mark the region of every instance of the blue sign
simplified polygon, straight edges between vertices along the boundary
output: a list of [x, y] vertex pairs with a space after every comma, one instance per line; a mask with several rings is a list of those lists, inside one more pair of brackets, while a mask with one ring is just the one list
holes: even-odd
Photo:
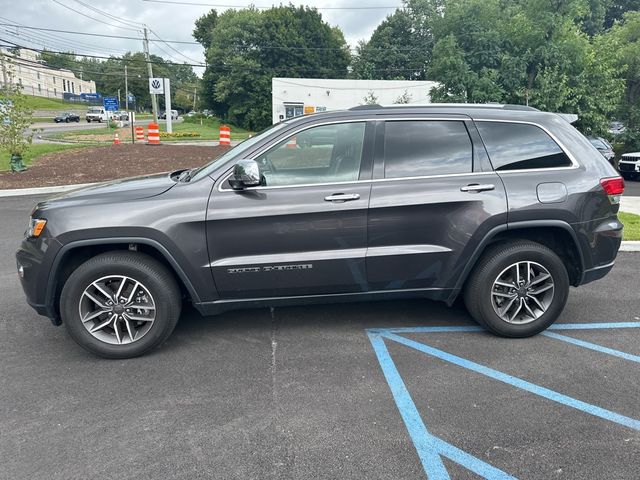
[[88, 100], [98, 100], [102, 98], [102, 95], [98, 93], [81, 93], [80, 95], [83, 99]]
[[107, 111], [116, 111], [119, 109], [119, 105], [118, 100], [116, 97], [104, 97], [103, 101], [104, 109]]

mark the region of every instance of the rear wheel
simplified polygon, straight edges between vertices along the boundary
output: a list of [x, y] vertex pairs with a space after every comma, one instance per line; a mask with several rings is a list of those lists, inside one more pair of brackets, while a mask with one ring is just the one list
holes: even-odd
[[485, 253], [472, 273], [465, 287], [464, 300], [471, 315], [482, 325], [495, 334], [508, 337], [525, 337], [537, 334], [545, 329], [555, 321], [561, 313], [567, 300], [569, 289], [569, 280], [566, 268], [561, 259], [549, 248], [537, 243], [526, 241], [517, 241], [493, 247]]
[[72, 338], [81, 346], [94, 354], [108, 358], [129, 358], [141, 355], [163, 343], [169, 336], [177, 323], [181, 308], [180, 290], [172, 274], [161, 263], [149, 256], [136, 252], [116, 251], [102, 254], [90, 259], [75, 270], [65, 284], [61, 294], [60, 307], [63, 322]]

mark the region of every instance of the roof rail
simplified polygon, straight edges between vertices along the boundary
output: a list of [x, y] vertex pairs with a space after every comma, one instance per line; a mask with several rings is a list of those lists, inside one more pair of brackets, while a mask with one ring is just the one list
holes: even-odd
[[376, 104], [367, 104], [365, 105], [360, 105], [349, 108], [349, 111], [366, 110], [377, 109], [384, 108], [380, 105]]
[[401, 108], [422, 107], [445, 108], [476, 108], [499, 109], [508, 110], [531, 111], [540, 111], [537, 109], [529, 106], [514, 104], [482, 103], [428, 103], [426, 104], [406, 104], [380, 105], [376, 104], [370, 105], [361, 105], [350, 108], [349, 111], [361, 110]]

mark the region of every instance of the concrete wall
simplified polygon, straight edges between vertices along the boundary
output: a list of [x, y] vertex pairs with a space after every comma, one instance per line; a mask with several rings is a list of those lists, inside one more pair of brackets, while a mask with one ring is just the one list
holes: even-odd
[[304, 79], [297, 78], [272, 78], [272, 105], [273, 123], [300, 114], [329, 110], [342, 110], [365, 104], [365, 99], [370, 93], [377, 98], [376, 103], [383, 105], [398, 103], [398, 99], [406, 93], [410, 103], [417, 104], [430, 103], [430, 90], [439, 83], [430, 81], [382, 80]]

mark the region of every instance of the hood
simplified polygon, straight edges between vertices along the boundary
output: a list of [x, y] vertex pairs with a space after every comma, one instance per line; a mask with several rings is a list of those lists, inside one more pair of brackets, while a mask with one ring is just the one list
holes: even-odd
[[149, 176], [137, 177], [115, 180], [102, 183], [69, 191], [51, 198], [41, 204], [43, 206], [54, 203], [78, 201], [84, 203], [101, 203], [107, 201], [121, 202], [131, 200], [152, 197], [163, 193], [173, 187], [176, 183], [175, 174], [164, 173]]

